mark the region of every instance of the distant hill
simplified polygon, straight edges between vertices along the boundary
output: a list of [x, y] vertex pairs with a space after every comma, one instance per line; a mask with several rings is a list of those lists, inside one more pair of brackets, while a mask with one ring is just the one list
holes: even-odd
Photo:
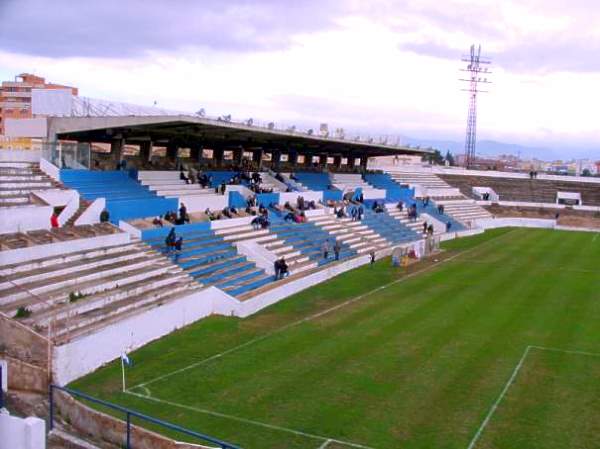
[[[497, 156], [503, 154], [519, 155], [524, 158], [536, 158], [541, 160], [550, 161], [558, 159], [568, 160], [574, 158], [593, 158], [600, 159], [600, 150], [576, 149], [570, 149], [562, 151], [548, 148], [521, 146], [523, 145], [500, 142], [489, 140], [482, 140], [477, 142], [477, 154], [487, 156]], [[418, 145], [422, 147], [432, 147], [439, 150], [444, 154], [448, 149], [454, 154], [460, 154], [464, 152], [464, 142], [459, 142], [450, 140], [418, 139], [404, 136], [403, 141], [413, 146]]]

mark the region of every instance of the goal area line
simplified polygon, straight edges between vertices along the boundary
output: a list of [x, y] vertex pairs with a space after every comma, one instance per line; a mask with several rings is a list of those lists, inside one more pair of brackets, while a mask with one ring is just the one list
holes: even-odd
[[500, 394], [494, 402], [467, 447], [467, 449], [474, 449], [490, 421], [510, 388], [513, 384], [522, 368], [530, 352], [534, 350], [560, 353], [600, 358], [600, 353], [576, 350], [570, 350], [558, 348], [535, 345], [528, 345], [525, 349], [522, 355], [503, 388]]

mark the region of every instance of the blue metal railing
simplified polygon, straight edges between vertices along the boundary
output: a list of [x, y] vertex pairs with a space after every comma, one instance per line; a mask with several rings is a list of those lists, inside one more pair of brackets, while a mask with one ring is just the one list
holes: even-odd
[[127, 449], [134, 449], [131, 440], [131, 429], [132, 425], [131, 421], [132, 417], [138, 418], [143, 421], [154, 424], [179, 433], [213, 444], [222, 449], [241, 449], [240, 447], [230, 443], [225, 442], [211, 436], [190, 430], [175, 424], [170, 423], [135, 411], [100, 399], [95, 398], [85, 393], [68, 388], [55, 385], [49, 385], [49, 403], [50, 407], [49, 422], [49, 430], [53, 429], [55, 412], [54, 407], [54, 390], [63, 391], [75, 397], [121, 412], [125, 414], [126, 428], [126, 433], [124, 447]]

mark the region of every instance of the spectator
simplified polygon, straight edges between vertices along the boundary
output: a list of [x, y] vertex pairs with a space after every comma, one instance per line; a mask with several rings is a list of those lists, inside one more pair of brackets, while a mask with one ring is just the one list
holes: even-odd
[[279, 280], [280, 279], [281, 271], [281, 261], [282, 260], [278, 259], [274, 261], [274, 266], [275, 280]]
[[375, 251], [372, 249], [371, 249], [369, 254], [370, 256], [370, 266], [373, 266], [375, 262]]
[[163, 222], [160, 217], [155, 217], [153, 220], [153, 225], [157, 226], [162, 228], [163, 226]]
[[172, 227], [169, 232], [165, 240], [166, 252], [166, 253], [170, 253], [176, 241], [177, 237], [176, 238], [175, 228]]
[[177, 263], [182, 250], [183, 241], [183, 237], [180, 236], [175, 242], [174, 245], [175, 252], [175, 256], [174, 260], [176, 264]]
[[424, 221], [423, 224], [423, 233], [424, 235], [427, 231], [428, 227], [427, 222]]
[[52, 214], [50, 218], [51, 227], [54, 228], [59, 228], [60, 226], [58, 219], [58, 215], [55, 209], [54, 209]]
[[180, 177], [179, 175], [180, 180], [186, 181], [184, 182], [187, 184], [191, 183], [190, 182], [189, 179], [185, 174], [182, 167], [182, 169], [180, 171]]
[[337, 261], [339, 261], [340, 252], [341, 248], [340, 242], [336, 240], [334, 247], [334, 253], [336, 262]]
[[224, 195], [226, 191], [226, 183], [224, 182], [222, 182], [220, 186], [220, 191], [221, 195]]
[[322, 248], [323, 258], [326, 259], [328, 258], [329, 248], [329, 244], [327, 240], [325, 240], [322, 245]]
[[184, 203], [181, 203], [181, 205], [179, 209], [179, 217], [181, 222], [184, 223], [189, 223], [189, 217], [187, 213], [187, 209]]
[[287, 264], [284, 257], [283, 256], [280, 260], [280, 274], [281, 278], [282, 278], [289, 275], [288, 265]]
[[447, 221], [446, 226], [446, 232], [449, 232], [451, 228], [452, 224], [450, 221]]
[[100, 214], [100, 222], [103, 223], [108, 222], [110, 217], [108, 211], [105, 207]]
[[404, 211], [403, 210], [404, 205], [402, 201], [399, 201], [397, 205], [397, 209], [400, 211]]
[[427, 233], [432, 236], [434, 233], [434, 229], [433, 224], [430, 224], [427, 228]]

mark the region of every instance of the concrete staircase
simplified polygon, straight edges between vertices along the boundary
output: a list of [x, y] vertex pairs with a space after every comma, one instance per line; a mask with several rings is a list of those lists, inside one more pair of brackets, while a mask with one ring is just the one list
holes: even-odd
[[171, 300], [188, 295], [199, 287], [181, 268], [173, 264], [165, 257], [140, 241], [124, 245], [110, 246], [67, 254], [63, 256], [38, 259], [18, 264], [0, 266], [0, 311], [12, 318], [20, 311], [27, 310], [29, 315], [18, 320], [43, 334], [50, 333], [56, 344], [62, 344], [74, 338], [94, 331], [116, 321]]
[[493, 218], [493, 215], [485, 209], [477, 204], [474, 200], [464, 198], [459, 200], [439, 201], [441, 200], [435, 201], [436, 205], [444, 205], [444, 212], [458, 221], [463, 224], [468, 225], [474, 220], [479, 219], [484, 219]]
[[421, 171], [417, 169], [399, 168], [390, 168], [389, 172], [392, 179], [400, 184], [409, 185], [420, 185], [427, 188], [450, 188], [450, 185], [433, 173]]
[[63, 187], [40, 170], [39, 164], [30, 162], [16, 162], [0, 161], [0, 207], [9, 207], [29, 205], [34, 203], [33, 199], [30, 194], [36, 191], [59, 188]]
[[401, 210], [403, 211], [398, 210], [394, 204], [392, 207], [388, 207], [387, 210], [388, 214], [416, 233], [420, 235], [427, 235], [423, 231], [423, 226], [424, 220], [417, 217], [417, 220], [412, 220], [408, 217], [408, 213], [406, 209]]
[[309, 220], [319, 226], [333, 236], [337, 240], [348, 245], [359, 254], [364, 254], [374, 250], [376, 251], [389, 246], [389, 242], [383, 237], [359, 221], [352, 221], [351, 218], [338, 218], [332, 214], [328, 214], [309, 218]]

